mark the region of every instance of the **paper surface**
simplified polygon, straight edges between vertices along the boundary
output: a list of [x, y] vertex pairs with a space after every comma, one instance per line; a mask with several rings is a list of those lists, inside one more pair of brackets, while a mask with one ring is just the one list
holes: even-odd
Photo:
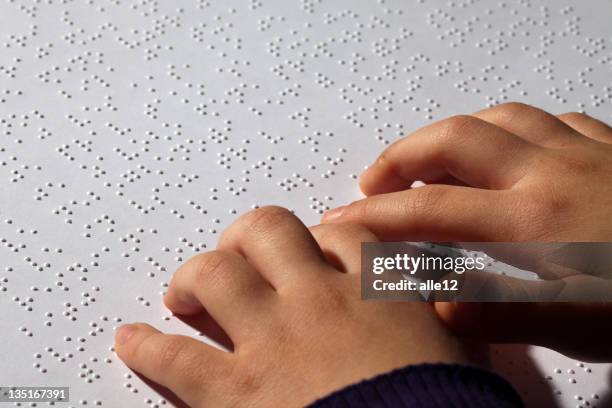
[[[159, 406], [170, 405], [128, 370], [111, 351], [115, 327], [122, 322], [145, 321], [165, 331], [197, 335], [163, 308], [160, 296], [176, 267], [199, 251], [214, 247], [220, 232], [240, 214], [258, 205], [277, 204], [293, 209], [306, 223], [317, 223], [322, 211], [358, 198], [357, 177], [387, 144], [429, 122], [512, 100], [528, 102], [557, 113], [580, 110], [606, 121], [612, 121], [612, 58], [611, 3], [607, 1], [369, 1], [259, 0], [245, 1], [108, 1], [36, 2], [18, 0], [0, 2], [0, 307], [1, 385], [69, 385], [72, 402], [61, 406]], [[540, 348], [517, 352], [499, 348], [497, 367], [517, 384], [524, 398], [533, 404], [554, 401], [565, 407], [608, 401], [610, 365], [585, 365]]]

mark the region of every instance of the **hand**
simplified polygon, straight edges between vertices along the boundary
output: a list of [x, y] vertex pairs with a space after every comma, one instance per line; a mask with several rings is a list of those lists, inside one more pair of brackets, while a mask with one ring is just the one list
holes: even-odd
[[[612, 241], [612, 127], [583, 114], [573, 113], [555, 116], [533, 107], [511, 102], [468, 116], [456, 116], [428, 126], [390, 146], [361, 177], [361, 187], [367, 198], [333, 210], [324, 216], [324, 223], [350, 222], [364, 225], [384, 240], [441, 241]], [[436, 311], [457, 332], [474, 339], [492, 342], [532, 343], [550, 347], [576, 358], [600, 361], [612, 361], [612, 330], [609, 323], [612, 316], [612, 303], [532, 303], [486, 304], [436, 303]], [[425, 187], [409, 188], [417, 180], [425, 182]]]
[[[612, 127], [585, 115], [571, 113], [557, 117], [530, 106], [513, 103], [498, 106], [469, 116], [457, 116], [432, 124], [391, 145], [361, 177], [361, 187], [367, 198], [333, 210], [324, 216], [323, 222], [351, 222], [365, 225], [382, 240], [482, 241], [609, 241], [612, 237]], [[425, 182], [425, 187], [409, 188], [417, 180]]]
[[223, 407], [228, 406], [301, 406], [344, 386], [402, 366], [426, 362], [468, 363], [468, 347], [456, 339], [437, 317], [431, 305], [423, 302], [401, 303], [365, 302], [360, 299], [360, 242], [377, 240], [366, 228], [351, 225], [319, 226], [309, 230], [292, 214], [280, 208], [270, 207], [256, 210], [242, 217], [223, 234], [217, 250], [194, 257], [176, 272], [164, 300], [169, 310], [180, 315], [198, 315], [205, 311], [223, 328], [233, 343], [232, 353], [223, 352], [189, 337], [163, 334], [147, 324], [133, 324], [121, 327], [116, 334], [116, 352], [129, 367], [169, 389], [191, 406]]

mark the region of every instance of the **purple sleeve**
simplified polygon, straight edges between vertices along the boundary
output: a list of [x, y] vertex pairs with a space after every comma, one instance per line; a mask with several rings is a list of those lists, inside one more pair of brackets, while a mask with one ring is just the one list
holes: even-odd
[[523, 407], [524, 405], [517, 393], [507, 381], [494, 373], [479, 368], [452, 364], [421, 364], [398, 369], [352, 385], [337, 391], [313, 403], [310, 408], [378, 408], [471, 407], [489, 407], [506, 408]]

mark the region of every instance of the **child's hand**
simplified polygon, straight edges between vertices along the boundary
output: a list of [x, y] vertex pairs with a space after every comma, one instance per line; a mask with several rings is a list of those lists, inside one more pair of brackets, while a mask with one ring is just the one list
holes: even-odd
[[[612, 239], [612, 128], [601, 122], [582, 114], [572, 113], [556, 117], [538, 109], [526, 105], [511, 103], [485, 110], [470, 116], [457, 116], [430, 125], [391, 145], [361, 177], [361, 188], [368, 198], [331, 211], [324, 216], [323, 222], [350, 222], [363, 224], [383, 240], [479, 241], [608, 241]], [[429, 185], [418, 188], [409, 188], [417, 179]]]
[[178, 315], [196, 315], [206, 310], [226, 332], [233, 342], [233, 352], [226, 353], [189, 337], [163, 334], [147, 324], [131, 324], [118, 329], [116, 340], [116, 352], [128, 366], [154, 381], [170, 389], [191, 406], [271, 406], [304, 405], [343, 386], [405, 365], [426, 362], [468, 362], [466, 347], [455, 338], [438, 319], [431, 305], [422, 302], [400, 303], [366, 302], [360, 300], [360, 242], [377, 240], [372, 234], [362, 227], [347, 225], [314, 227], [311, 232], [287, 210], [270, 207], [256, 210], [242, 217], [223, 234], [217, 250], [194, 257], [175, 274], [165, 298], [166, 307]]
[[[470, 116], [458, 116], [433, 124], [390, 146], [361, 177], [361, 188], [368, 198], [331, 211], [323, 218], [326, 223], [349, 222], [364, 225], [383, 240], [478, 241], [612, 241], [612, 128], [601, 122], [582, 114], [572, 113], [557, 117], [527, 105], [512, 103], [485, 110]], [[465, 335], [492, 342], [521, 342], [544, 345], [578, 358], [612, 361], [610, 321], [612, 305], [608, 303], [579, 304], [569, 303], [481, 304], [456, 303], [437, 303], [436, 308], [440, 316], [457, 331]], [[409, 188], [416, 179], [429, 185], [417, 188]]]

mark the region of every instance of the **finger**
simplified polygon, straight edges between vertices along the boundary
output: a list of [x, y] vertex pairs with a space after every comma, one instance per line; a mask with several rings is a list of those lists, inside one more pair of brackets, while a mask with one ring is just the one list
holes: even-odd
[[236, 253], [227, 251], [213, 251], [196, 256], [180, 267], [173, 277], [167, 293], [164, 298], [164, 303], [174, 314], [191, 315], [201, 312], [204, 307], [210, 315], [227, 333], [234, 342], [235, 347], [239, 347], [242, 335], [250, 332], [249, 328], [260, 324], [274, 293], [273, 288], [262, 277], [243, 257]]
[[[612, 348], [608, 347], [612, 339], [609, 323], [612, 307], [612, 303], [530, 302], [500, 303], [450, 302], [437, 302], [435, 306], [436, 311], [443, 321], [460, 335], [477, 340], [493, 343], [509, 343], [536, 344], [552, 348], [569, 356], [586, 361], [610, 361], [612, 357]], [[587, 349], [584, 344], [590, 344]]]
[[466, 242], [461, 243], [461, 247], [472, 252], [480, 252], [515, 268], [535, 273], [539, 279], [548, 280], [557, 280], [578, 275], [596, 275], [593, 262], [605, 265], [609, 264], [610, 259], [608, 255], [610, 246], [606, 244], [586, 247], [581, 243], [553, 243], [549, 242], [543, 243], [534, 242], [526, 243]]
[[[287, 210], [279, 207], [264, 207], [248, 213], [241, 217], [224, 232], [219, 242], [218, 249], [236, 251], [245, 256], [250, 264], [277, 290], [284, 285], [293, 281], [307, 278], [311, 275], [322, 273], [325, 269], [330, 267], [325, 261], [324, 255], [307, 228], [299, 219]], [[308, 274], [303, 273], [308, 270]]]
[[474, 116], [506, 130], [532, 143], [545, 147], [561, 147], [581, 140], [580, 135], [570, 127], [553, 115], [540, 109], [521, 103], [506, 103], [472, 114]]
[[115, 340], [115, 349], [118, 355], [127, 366], [155, 382], [170, 389], [181, 399], [191, 406], [200, 406], [207, 397], [216, 378], [222, 378], [230, 369], [230, 354], [220, 351], [187, 336], [167, 335], [146, 324], [129, 324], [118, 329]]
[[601, 121], [584, 114], [575, 112], [567, 113], [558, 116], [558, 118], [566, 124], [574, 129], [578, 132], [592, 139], [606, 143], [612, 143], [612, 127]]
[[361, 243], [366, 242], [377, 242], [378, 240], [375, 235], [364, 227], [354, 224], [326, 224], [314, 226], [309, 229], [325, 255], [329, 263], [333, 265], [341, 271], [348, 273], [359, 273], [361, 266]]
[[505, 241], [515, 235], [515, 228], [520, 228], [519, 223], [506, 221], [514, 218], [508, 216], [508, 211], [512, 210], [512, 201], [507, 191], [497, 191], [442, 185], [430, 185], [409, 190], [373, 196], [333, 210], [324, 215], [323, 223], [347, 222], [363, 225], [384, 241], [404, 240], [425, 241], [499, 241], [501, 236]]
[[[451, 293], [443, 290], [435, 293], [435, 300], [445, 301], [450, 299], [455, 301], [514, 302], [552, 301], [559, 302], [612, 302], [612, 282], [605, 278], [588, 275], [573, 275], [560, 278], [547, 280], [525, 279], [498, 273], [479, 270], [467, 270], [459, 274], [455, 272], [446, 273], [442, 276], [442, 280], [454, 280], [460, 284], [458, 291]], [[427, 277], [436, 271], [427, 270]]]
[[430, 125], [395, 143], [385, 150], [374, 164], [361, 177], [360, 184], [363, 191], [367, 196], [406, 189], [415, 181], [419, 180], [428, 183], [452, 176], [470, 186], [495, 189], [509, 188], [527, 172], [532, 154], [536, 150], [535, 146], [512, 134], [496, 126], [471, 116], [457, 116]]
[[[452, 300], [457, 301], [510, 302], [527, 302], [540, 299], [555, 300], [564, 300], [569, 291], [566, 281], [559, 279], [552, 281], [542, 281], [531, 279], [526, 279], [503, 275], [495, 272], [476, 270], [468, 270], [460, 273], [445, 271], [440, 281], [452, 280], [459, 284], [458, 289], [452, 293], [447, 290], [442, 290], [435, 292], [433, 300], [440, 301]], [[428, 271], [425, 277], [429, 277], [434, 271]]]

